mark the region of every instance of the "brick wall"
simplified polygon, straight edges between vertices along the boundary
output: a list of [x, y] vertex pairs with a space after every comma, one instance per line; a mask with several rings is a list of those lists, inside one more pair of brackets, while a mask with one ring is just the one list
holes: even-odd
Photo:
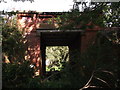
[[89, 46], [90, 45], [94, 43], [97, 32], [97, 30], [88, 30], [90, 31], [86, 31], [81, 37], [81, 52], [84, 52]]
[[20, 14], [16, 15], [18, 16], [18, 25], [19, 29], [23, 32], [24, 40], [24, 42], [26, 46], [26, 53], [25, 58], [26, 60], [30, 60], [32, 64], [33, 64], [35, 65], [37, 70], [38, 70], [37, 74], [39, 74], [39, 70], [41, 69], [41, 64], [40, 49], [40, 37], [38, 37], [36, 32], [36, 28], [39, 28], [40, 24], [38, 24], [42, 21], [40, 19], [36, 17], [36, 14], [32, 14], [31, 17], [21, 17], [21, 15], [27, 16], [27, 14]]
[[[18, 26], [21, 30], [22, 31], [23, 31], [24, 38], [24, 42], [26, 45], [26, 54], [25, 58], [26, 60], [30, 60], [32, 64], [34, 64], [38, 70], [38, 74], [40, 73], [41, 67], [42, 62], [41, 61], [40, 42], [40, 38], [41, 37], [37, 36], [36, 28], [55, 28], [54, 24], [52, 23], [51, 25], [45, 24], [41, 21], [43, 21], [43, 19], [38, 18], [36, 14], [28, 14], [30, 15], [26, 14], [18, 14]], [[94, 43], [94, 39], [96, 35], [97, 30], [101, 29], [97, 26], [95, 26], [94, 29], [90, 30], [91, 29], [87, 29], [84, 35], [82, 35], [81, 40], [81, 52], [84, 52], [88, 47], [91, 43]], [[28, 16], [30, 17], [25, 17]], [[22, 15], [22, 17], [20, 16]]]

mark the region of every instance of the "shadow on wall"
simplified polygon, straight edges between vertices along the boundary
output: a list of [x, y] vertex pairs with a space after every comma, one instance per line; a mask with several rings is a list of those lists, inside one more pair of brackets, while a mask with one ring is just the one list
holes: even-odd
[[26, 47], [26, 51], [25, 60], [30, 60], [32, 64], [34, 64], [37, 70], [41, 69], [41, 64], [40, 49], [40, 39], [41, 38], [37, 37], [36, 28], [39, 28], [40, 24], [39, 24], [41, 21], [41, 19], [37, 18], [35, 14], [31, 17], [21, 17], [21, 14], [18, 14], [18, 26], [23, 33], [24, 40], [24, 44], [25, 42], [27, 49]]
[[48, 28], [53, 29], [55, 29], [56, 26], [54, 22], [55, 22], [54, 19], [54, 17], [52, 17], [52, 21], [49, 25], [48, 19], [50, 22], [49, 18], [39, 18], [39, 15], [37, 14], [26, 14], [20, 13], [22, 14], [17, 14], [18, 18], [18, 25], [19, 29], [23, 32], [24, 39], [24, 43], [25, 43], [27, 48], [26, 49], [26, 54], [25, 58], [26, 60], [30, 60], [32, 64], [34, 64], [35, 65], [37, 70], [41, 70], [41, 58], [40, 53], [41, 55], [40, 50], [40, 37], [37, 36], [36, 28], [37, 30], [37, 28], [46, 29], [50, 29]]

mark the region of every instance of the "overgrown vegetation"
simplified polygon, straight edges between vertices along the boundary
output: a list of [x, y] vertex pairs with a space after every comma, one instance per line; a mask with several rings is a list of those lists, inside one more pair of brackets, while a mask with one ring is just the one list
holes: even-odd
[[[31, 63], [29, 61], [25, 61], [24, 57], [25, 53], [25, 45], [23, 41], [23, 39], [22, 32], [18, 30], [16, 20], [16, 16], [12, 15], [8, 15], [8, 17], [6, 14], [6, 18], [4, 15], [4, 17], [0, 17], [2, 22], [0, 24], [2, 24], [2, 27], [0, 29], [2, 32], [2, 63], [3, 61], [2, 66], [2, 82], [3, 80], [2, 84], [3, 88], [20, 88], [31, 87], [32, 79], [33, 79], [35, 70], [33, 68], [35, 67], [30, 67]], [[26, 83], [28, 83], [27, 87], [26, 84]]]
[[[57, 21], [60, 29], [63, 30], [70, 29], [68, 30], [72, 29], [72, 30], [77, 28], [78, 29], [86, 30], [89, 29], [96, 29], [106, 27], [119, 27], [120, 25], [118, 22], [120, 21], [120, 17], [119, 19], [120, 13], [120, 2], [116, 2], [115, 4], [115, 2], [111, 3], [107, 2], [108, 3], [103, 2], [97, 3], [92, 2], [90, 6], [87, 7], [87, 5], [84, 9], [83, 12], [81, 12], [80, 14], [79, 9], [72, 9], [71, 12], [64, 14], [56, 18]], [[85, 4], [86, 6], [86, 3], [78, 3], [83, 5]]]
[[76, 51], [72, 52], [74, 53], [73, 57], [72, 62], [67, 62], [65, 68], [59, 72], [54, 73], [50, 76], [46, 77], [33, 77], [33, 69], [30, 68], [30, 64], [27, 62], [23, 63], [22, 65], [20, 64], [3, 64], [3, 83], [4, 87], [6, 87], [10, 88], [14, 87], [37, 88], [78, 88], [91, 88], [89, 87], [96, 88], [118, 88], [120, 85], [119, 73], [118, 72], [120, 71], [119, 67], [120, 65], [119, 61], [120, 59], [119, 54], [120, 54], [119, 50], [120, 50], [119, 44], [115, 44], [111, 42], [105, 37], [100, 34], [102, 33], [98, 33], [98, 35], [96, 39], [96, 42], [90, 46], [86, 52], [84, 52], [80, 57], [80, 53]]
[[119, 66], [120, 65], [119, 60], [120, 60], [119, 53], [120, 48], [118, 44], [114, 44], [111, 42], [105, 37], [100, 33], [99, 33], [96, 39], [96, 42], [88, 48], [88, 50], [80, 56], [79, 57], [80, 53], [76, 51], [74, 51], [73, 59], [72, 62], [68, 62], [65, 68], [66, 69], [64, 69], [58, 73], [53, 74], [52, 76], [46, 79], [44, 83], [45, 83], [46, 86], [44, 87], [53, 88], [83, 88], [91, 88], [89, 87], [96, 88], [118, 88], [120, 84], [120, 81], [118, 73], [120, 71]]
[[[104, 32], [98, 32], [97, 37], [96, 35], [96, 40], [84, 53], [80, 54], [77, 50], [72, 53], [74, 53], [72, 57], [71, 61], [66, 62], [66, 66], [64, 67], [64, 62], [59, 64], [65, 68], [63, 69], [60, 68], [60, 70], [61, 71], [52, 73], [50, 76], [46, 77], [47, 76], [41, 77], [42, 76], [35, 77], [34, 74], [34, 69], [30, 67], [30, 62], [26, 61], [22, 61], [25, 59], [23, 59], [24, 49], [23, 50], [24, 45], [21, 40], [22, 38], [21, 34], [17, 29], [16, 27], [10, 25], [15, 25], [6, 23], [2, 28], [3, 32], [3, 36], [2, 34], [3, 40], [3, 54], [8, 57], [11, 63], [5, 64], [7, 63], [3, 63], [3, 79], [2, 77], [3, 83], [3, 87], [6, 88], [76, 88], [81, 89], [93, 87], [91, 88], [120, 88], [120, 80], [119, 76], [120, 68], [119, 69], [120, 64], [119, 59], [120, 61], [120, 31], [110, 31], [106, 33]], [[119, 5], [111, 4], [109, 5], [112, 7], [111, 5], [115, 6], [114, 10], [113, 8], [112, 10], [113, 14], [107, 13], [106, 14], [110, 14], [110, 16], [108, 15], [105, 17], [101, 16], [99, 12], [98, 11], [103, 9], [104, 5], [107, 9], [104, 9], [104, 13], [106, 10], [110, 11], [106, 5], [108, 5], [103, 3], [104, 4], [98, 4], [96, 5], [96, 9], [98, 8], [97, 12], [91, 11], [90, 12], [90, 15], [92, 15], [92, 17], [86, 14], [87, 13], [89, 13], [88, 11], [85, 11], [85, 14], [81, 17], [77, 15], [79, 15], [77, 11], [75, 11], [69, 16], [64, 16], [68, 18], [63, 18], [63, 21], [60, 21], [64, 27], [62, 27], [66, 29], [75, 28], [80, 24], [82, 29], [88, 28], [84, 26], [89, 23], [89, 20], [96, 25], [110, 27], [115, 26], [119, 26], [118, 21], [119, 21], [118, 17], [119, 11]], [[62, 56], [58, 58], [61, 59], [57, 62], [63, 61], [66, 59], [61, 57], [63, 56], [61, 55]], [[97, 17], [95, 13], [99, 13], [100, 17], [100, 18]], [[117, 11], [114, 11], [116, 7], [117, 9], [118, 7]], [[112, 22], [112, 25], [109, 25], [110, 22]], [[91, 24], [89, 28], [93, 28], [92, 27]], [[75, 22], [70, 21], [70, 20], [74, 20]], [[77, 22], [82, 21], [79, 23]], [[115, 15], [115, 20], [114, 18]]]
[[[2, 22], [3, 20], [2, 25], [2, 29], [1, 27], [2, 31], [2, 44], [3, 48], [2, 46], [3, 62], [4, 60], [4, 63], [7, 58], [10, 62], [11, 63], [18, 62], [22, 62], [24, 60], [25, 46], [23, 42], [22, 32], [19, 31], [16, 24], [15, 16], [12, 17], [14, 18], [10, 17], [5, 18], [1, 18], [3, 19]], [[13, 18], [11, 19], [9, 18]]]
[[3, 67], [2, 72], [3, 76], [2, 77], [3, 83], [2, 84], [3, 88], [21, 88], [30, 87], [30, 86], [28, 83], [29, 86], [25, 85], [29, 82], [30, 84], [31, 79], [32, 80], [34, 73], [34, 69], [29, 67], [30, 63], [31, 62], [25, 61], [23, 61], [25, 62], [21, 64], [15, 63], [11, 64], [11, 63], [6, 64], [8, 63], [3, 63], [2, 66]]

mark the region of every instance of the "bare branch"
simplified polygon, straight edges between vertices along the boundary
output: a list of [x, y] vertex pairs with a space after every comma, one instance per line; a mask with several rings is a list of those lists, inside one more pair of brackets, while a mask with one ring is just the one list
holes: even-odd
[[113, 77], [114, 75], [112, 72], [104, 70], [101, 71], [107, 73], [108, 73], [112, 75]]
[[89, 80], [88, 81], [85, 86], [78, 90], [82, 90], [89, 87], [90, 85], [91, 80], [92, 81], [94, 75], [94, 71], [93, 71], [91, 76]]
[[95, 77], [98, 81], [99, 80], [104, 83], [109, 87], [111, 86], [104, 80], [95, 76], [94, 79]]

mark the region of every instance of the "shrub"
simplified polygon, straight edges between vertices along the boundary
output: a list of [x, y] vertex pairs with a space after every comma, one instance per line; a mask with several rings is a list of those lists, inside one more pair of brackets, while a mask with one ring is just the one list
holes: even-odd
[[25, 62], [21, 64], [16, 63], [12, 64], [10, 63], [6, 64], [8, 63], [3, 63], [2, 68], [3, 68], [2, 71], [3, 77], [2, 75], [3, 88], [19, 88], [17, 87], [21, 88], [19, 87], [25, 87], [26, 85], [29, 81], [29, 79], [33, 77], [34, 73], [34, 69], [32, 68], [30, 68], [30, 62], [26, 61]]
[[89, 47], [86, 52], [85, 52], [80, 55], [80, 53], [76, 51], [72, 52], [74, 53], [72, 57], [72, 61], [68, 62], [66, 65], [66, 67], [57, 74], [53, 74], [50, 78], [46, 80], [45, 85], [45, 87], [60, 88], [65, 88], [63, 87], [70, 88], [86, 88], [90, 87], [101, 88], [118, 88], [120, 84], [118, 74], [119, 70], [120, 72], [119, 65], [120, 65], [119, 61], [120, 57], [119, 56], [119, 52], [120, 48], [118, 44], [114, 44], [111, 42], [105, 37], [100, 34], [102, 33], [99, 33], [94, 44]]

